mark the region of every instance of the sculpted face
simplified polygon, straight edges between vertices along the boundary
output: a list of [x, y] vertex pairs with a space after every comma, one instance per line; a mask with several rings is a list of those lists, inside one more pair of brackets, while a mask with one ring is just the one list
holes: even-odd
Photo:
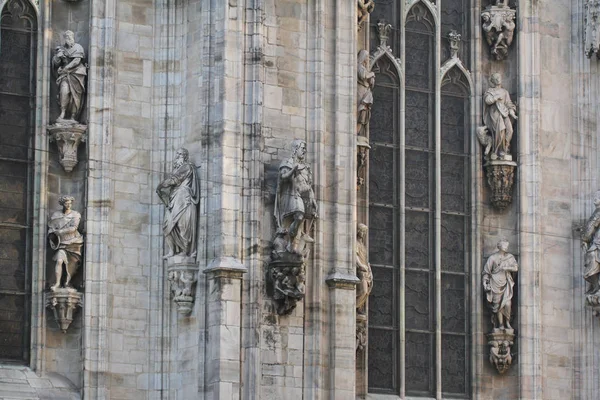
[[67, 31], [64, 36], [65, 38], [65, 43], [66, 47], [70, 48], [71, 47], [75, 44], [74, 35], [71, 31]]
[[63, 204], [63, 209], [64, 207], [65, 212], [70, 211], [72, 207], [72, 200], [65, 200]]
[[491, 77], [490, 81], [494, 87], [498, 87], [501, 85], [502, 81], [501, 75], [497, 73], [494, 73]]
[[183, 165], [187, 158], [187, 156], [186, 152], [182, 149], [181, 149], [177, 151], [175, 159], [173, 162], [175, 170], [177, 168], [178, 168]]
[[296, 153], [296, 154], [299, 159], [303, 160], [306, 154], [306, 143], [301, 141], [297, 148]]
[[506, 241], [502, 241], [498, 243], [498, 249], [505, 252], [508, 251], [509, 243]]

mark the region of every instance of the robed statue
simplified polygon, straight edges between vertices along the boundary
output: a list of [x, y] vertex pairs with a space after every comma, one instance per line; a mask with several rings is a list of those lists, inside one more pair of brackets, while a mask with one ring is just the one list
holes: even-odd
[[86, 67], [83, 62], [85, 55], [83, 47], [74, 41], [74, 34], [71, 30], [64, 33], [65, 44], [55, 48], [55, 53], [52, 59], [52, 64], [57, 76], [56, 80], [59, 92], [58, 99], [61, 112], [56, 122], [70, 121], [74, 122], [78, 120], [84, 104]]
[[482, 282], [487, 301], [492, 313], [492, 323], [495, 330], [513, 330], [510, 322], [512, 314], [512, 300], [514, 293], [514, 280], [512, 274], [518, 271], [518, 265], [514, 256], [507, 252], [509, 244], [507, 240], [501, 240], [497, 246], [497, 251], [488, 258], [483, 270], [483, 277]]
[[371, 114], [371, 109], [373, 102], [373, 96], [372, 92], [375, 82], [375, 73], [370, 70], [369, 61], [369, 55], [368, 51], [363, 49], [358, 54], [357, 79], [357, 134], [360, 136], [366, 136], [366, 130], [370, 120]]
[[489, 80], [490, 88], [484, 93], [483, 98], [484, 107], [483, 114], [483, 121], [485, 126], [491, 135], [492, 151], [490, 155], [490, 159], [512, 159], [510, 152], [510, 144], [513, 134], [513, 120], [517, 120], [516, 111], [516, 106], [511, 100], [508, 91], [501, 86], [501, 74], [493, 73]]
[[364, 224], [360, 223], [357, 228], [356, 260], [357, 277], [358, 277], [360, 281], [356, 287], [356, 303], [357, 313], [362, 314], [366, 314], [365, 305], [373, 287], [373, 274], [368, 260], [367, 243], [366, 245], [368, 231], [368, 227]]
[[302, 254], [305, 243], [313, 243], [314, 239], [310, 237], [310, 233], [314, 219], [317, 218], [317, 205], [313, 189], [313, 176], [309, 165], [305, 163], [306, 150], [306, 141], [297, 139], [292, 142], [292, 156], [280, 164], [274, 212], [279, 231], [287, 233], [289, 237], [286, 247], [286, 251], [293, 254]]
[[595, 210], [584, 226], [582, 232], [581, 238], [582, 242], [582, 248], [585, 253], [585, 263], [584, 278], [589, 284], [587, 295], [600, 294], [599, 274], [600, 276], [600, 191], [598, 191], [595, 196], [594, 202]]
[[177, 255], [192, 258], [196, 258], [197, 248], [196, 238], [197, 232], [197, 211], [200, 198], [200, 193], [196, 167], [189, 159], [188, 149], [180, 148], [176, 153], [172, 172], [158, 185], [156, 192], [163, 203], [166, 207], [163, 225], [163, 233], [170, 252], [163, 258], [167, 258]]
[[[69, 289], [72, 277], [77, 271], [81, 262], [82, 254], [83, 237], [78, 230], [81, 218], [81, 214], [71, 209], [74, 198], [70, 196], [61, 196], [59, 200], [62, 210], [53, 213], [48, 223], [48, 236], [51, 248], [56, 252], [53, 258], [55, 262], [55, 281], [51, 288], [52, 291], [56, 291], [61, 285]], [[65, 274], [63, 280], [63, 265]]]

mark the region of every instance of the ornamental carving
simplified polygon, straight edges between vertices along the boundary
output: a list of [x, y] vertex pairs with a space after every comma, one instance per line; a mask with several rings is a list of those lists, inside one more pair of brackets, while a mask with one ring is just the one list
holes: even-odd
[[78, 162], [78, 148], [81, 143], [86, 141], [87, 137], [86, 133], [87, 127], [86, 125], [80, 124], [57, 123], [47, 128], [51, 142], [56, 142], [59, 152], [59, 162], [66, 172], [70, 172], [74, 169]]
[[356, 256], [356, 273], [359, 280], [356, 286], [356, 305], [357, 315], [356, 322], [357, 326], [356, 337], [356, 347], [357, 351], [361, 351], [365, 349], [367, 340], [368, 316], [367, 315], [367, 300], [373, 288], [373, 274], [368, 259], [367, 239], [368, 235], [368, 227], [364, 224], [358, 224], [357, 229]]
[[73, 197], [69, 196], [61, 196], [59, 200], [62, 210], [53, 213], [48, 223], [48, 237], [51, 249], [55, 251], [53, 258], [55, 263], [54, 272], [54, 281], [46, 298], [47, 307], [52, 308], [56, 320], [62, 331], [66, 332], [73, 319], [73, 314], [76, 308], [81, 306], [82, 296], [71, 284], [73, 276], [77, 273], [82, 261], [82, 248], [84, 241], [82, 236], [78, 229], [81, 219], [81, 214], [72, 209]]
[[508, 0], [497, 0], [495, 5], [491, 5], [484, 10], [481, 15], [482, 23], [482, 28], [492, 56], [499, 61], [506, 59], [508, 55], [508, 50], [513, 41], [515, 28], [515, 24], [516, 10], [511, 9], [508, 5]]
[[482, 283], [487, 303], [492, 315], [491, 321], [493, 326], [492, 330], [488, 335], [488, 343], [490, 347], [490, 361], [502, 375], [508, 369], [512, 362], [511, 348], [515, 338], [514, 329], [511, 324], [512, 314], [512, 301], [514, 293], [514, 282], [513, 273], [518, 272], [518, 265], [514, 256], [508, 252], [509, 243], [505, 240], [501, 240], [497, 246], [497, 251], [489, 257], [483, 269]]
[[313, 189], [313, 175], [310, 167], [306, 162], [306, 141], [296, 139], [292, 142], [292, 156], [280, 164], [274, 211], [277, 227], [272, 249], [267, 278], [270, 293], [277, 305], [277, 314], [284, 315], [291, 313], [298, 301], [304, 298], [305, 290], [305, 263], [309, 253], [307, 245], [315, 242], [311, 236], [314, 222], [318, 217], [318, 209]]
[[595, 53], [600, 59], [599, 47], [600, 49], [600, 38], [598, 33], [600, 10], [600, 0], [585, 0], [584, 23], [584, 47], [585, 55], [590, 59]]
[[363, 24], [368, 18], [370, 14], [373, 10], [375, 6], [374, 0], [357, 0], [357, 16], [358, 30], [361, 31]]
[[169, 264], [167, 268], [168, 277], [174, 301], [180, 314], [187, 315], [191, 313], [195, 299], [196, 285], [198, 278], [198, 266], [194, 263], [187, 263], [183, 260], [177, 260], [178, 256], [176, 256], [169, 259]]
[[512, 202], [512, 192], [514, 181], [514, 174], [517, 164], [513, 161], [510, 146], [513, 135], [513, 121], [517, 119], [516, 112], [516, 105], [512, 102], [508, 91], [501, 86], [502, 82], [500, 74], [494, 72], [489, 81], [490, 86], [483, 96], [484, 109], [483, 114], [483, 125], [476, 130], [478, 139], [484, 150], [485, 164], [487, 179], [492, 191], [492, 205], [499, 210], [507, 208]]

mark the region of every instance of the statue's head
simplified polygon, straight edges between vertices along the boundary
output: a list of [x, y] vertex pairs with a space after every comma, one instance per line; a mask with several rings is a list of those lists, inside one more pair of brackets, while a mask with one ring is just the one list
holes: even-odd
[[177, 150], [175, 158], [173, 162], [174, 166], [174, 170], [180, 167], [186, 162], [189, 160], [189, 154], [188, 150], [182, 147]]
[[364, 224], [360, 223], [359, 223], [357, 227], [357, 234], [358, 238], [363, 239], [365, 239], [367, 235], [368, 230], [368, 226]]
[[58, 201], [59, 203], [63, 208], [63, 210], [70, 210], [72, 206], [73, 201], [75, 200], [74, 197], [70, 196], [61, 196]]
[[491, 86], [496, 87], [497, 87], [501, 85], [502, 81], [501, 75], [498, 73], [493, 73], [490, 78], [489, 81]]
[[300, 139], [295, 139], [292, 143], [292, 156], [298, 159], [303, 160], [306, 154], [306, 143], [304, 140]]
[[72, 47], [75, 43], [74, 34], [72, 31], [68, 30], [64, 32], [65, 45], [66, 43], [67, 47]]
[[481, 14], [481, 18], [482, 18], [484, 22], [489, 22], [491, 20], [491, 16], [489, 12], [484, 12]]
[[508, 251], [509, 243], [507, 240], [503, 239], [498, 242], [497, 247], [500, 250], [504, 252]]
[[[365, 64], [365, 63], [369, 58], [369, 53], [367, 50], [363, 49], [359, 51], [358, 56], [358, 65]], [[364, 65], [367, 66], [369, 65]]]

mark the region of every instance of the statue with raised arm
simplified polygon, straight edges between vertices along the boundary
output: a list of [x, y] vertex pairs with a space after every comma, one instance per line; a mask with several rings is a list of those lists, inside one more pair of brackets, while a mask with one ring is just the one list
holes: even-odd
[[56, 82], [58, 86], [58, 99], [60, 107], [60, 114], [57, 120], [58, 123], [67, 121], [75, 123], [78, 119], [84, 104], [86, 68], [83, 62], [85, 55], [83, 47], [74, 41], [74, 33], [69, 30], [64, 33], [65, 44], [55, 48], [55, 53], [52, 59], [52, 64], [56, 74], [57, 78]]
[[600, 284], [599, 280], [600, 270], [600, 191], [597, 191], [594, 200], [595, 209], [592, 215], [588, 220], [583, 227], [581, 238], [582, 244], [582, 249], [585, 253], [585, 263], [584, 278], [589, 284], [586, 294], [591, 295], [598, 295], [600, 291]]
[[279, 171], [274, 213], [279, 231], [286, 232], [289, 238], [286, 249], [289, 253], [302, 255], [305, 243], [313, 243], [314, 239], [310, 235], [313, 222], [317, 217], [317, 205], [313, 189], [313, 176], [310, 166], [305, 163], [306, 149], [306, 141], [297, 139], [292, 142], [292, 156], [280, 164]]
[[173, 170], [157, 187], [156, 192], [163, 203], [166, 207], [163, 225], [163, 233], [170, 252], [163, 258], [167, 259], [176, 255], [184, 257], [195, 258], [196, 254], [197, 211], [200, 197], [200, 191], [197, 176], [196, 166], [189, 159], [188, 149], [181, 148], [177, 151], [173, 166]]
[[[51, 287], [51, 291], [55, 291], [62, 286], [69, 289], [72, 276], [77, 272], [82, 258], [82, 252], [83, 238], [81, 234], [78, 230], [81, 218], [81, 214], [71, 209], [74, 198], [70, 196], [61, 196], [59, 200], [62, 210], [53, 213], [48, 224], [48, 237], [51, 247], [55, 252], [53, 259], [55, 262], [55, 282]], [[63, 265], [64, 267], [64, 285], [63, 282]]]
[[510, 322], [512, 314], [512, 304], [514, 281], [512, 274], [518, 271], [518, 266], [514, 256], [507, 252], [509, 244], [507, 240], [501, 240], [497, 246], [497, 251], [489, 257], [484, 267], [482, 282], [487, 301], [492, 312], [492, 323], [495, 331], [500, 330], [513, 330]]
[[512, 120], [517, 120], [516, 111], [516, 106], [511, 100], [508, 91], [501, 86], [502, 82], [501, 77], [499, 73], [493, 73], [489, 80], [490, 87], [485, 91], [483, 98], [484, 102], [483, 119], [484, 124], [491, 135], [493, 144], [490, 159], [513, 160], [510, 151], [510, 144], [513, 134], [513, 129]]

